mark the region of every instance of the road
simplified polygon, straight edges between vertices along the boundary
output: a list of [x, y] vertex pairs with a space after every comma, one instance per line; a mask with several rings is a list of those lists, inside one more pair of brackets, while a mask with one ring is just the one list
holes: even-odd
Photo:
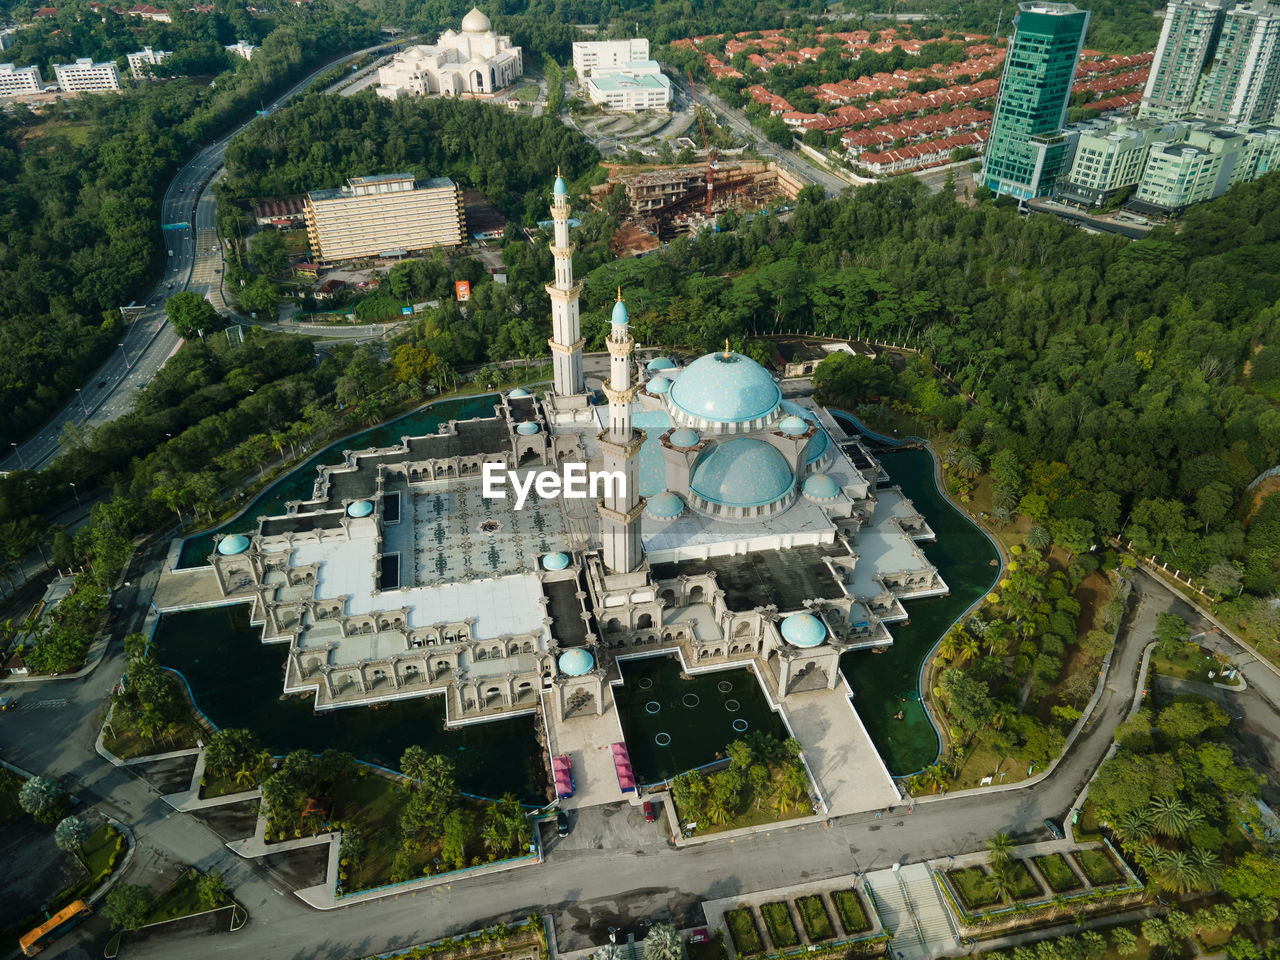
[[[60, 451], [60, 434], [65, 423], [93, 428], [129, 412], [138, 389], [151, 379], [180, 343], [177, 335], [166, 322], [164, 300], [181, 289], [191, 289], [203, 295], [221, 283], [219, 275], [197, 272], [213, 261], [208, 255], [209, 248], [216, 245], [216, 203], [205, 185], [221, 167], [227, 143], [255, 120], [255, 116], [197, 153], [172, 177], [161, 202], [161, 222], [164, 241], [165, 266], [160, 280], [142, 302], [140, 314], [128, 325], [119, 347], [37, 434], [13, 448], [0, 463], [1, 470], [36, 469], [51, 461]], [[272, 102], [266, 109], [272, 113], [311, 84], [316, 78], [336, 66], [377, 48], [373, 46], [325, 63]]]
[[[546, 864], [320, 914], [287, 895], [259, 867], [233, 862], [215, 836], [191, 819], [171, 812], [151, 787], [103, 762], [91, 749], [110, 689], [122, 666], [117, 650], [92, 675], [78, 682], [23, 685], [23, 699], [66, 698], [67, 706], [59, 710], [19, 709], [0, 722], [0, 751], [7, 760], [32, 771], [69, 778], [93, 801], [135, 826], [145, 855], [139, 862], [174, 861], [227, 870], [237, 897], [249, 908], [253, 920], [238, 934], [201, 939], [199, 950], [204, 957], [341, 958], [365, 956], [535, 912], [556, 915], [562, 947], [601, 941], [609, 924], [626, 929], [646, 917], [689, 925], [699, 920], [698, 904], [703, 900], [980, 849], [987, 837], [1003, 829], [1019, 840], [1043, 838], [1044, 817], [1061, 817], [1096, 770], [1132, 700], [1139, 659], [1160, 611], [1169, 610], [1191, 617], [1190, 609], [1156, 583], [1138, 576], [1105, 691], [1092, 721], [1055, 770], [1035, 785], [919, 799], [912, 814], [901, 806], [884, 815], [860, 814], [821, 826], [773, 831], [681, 852], [672, 847], [630, 806], [581, 810], [568, 839], [551, 841]], [[51, 948], [53, 956], [95, 958], [95, 922]], [[158, 944], [130, 951], [140, 957], [186, 957], [192, 945]], [[155, 580], [158, 557], [151, 556], [146, 575], [139, 575], [138, 618]], [[144, 867], [134, 867], [127, 881], [146, 881]]]

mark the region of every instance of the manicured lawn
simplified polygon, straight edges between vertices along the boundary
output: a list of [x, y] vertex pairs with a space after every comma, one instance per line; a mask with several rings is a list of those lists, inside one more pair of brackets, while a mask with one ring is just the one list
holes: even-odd
[[188, 871], [158, 897], [153, 911], [149, 916], [146, 922], [150, 924], [198, 913], [210, 909], [200, 898], [198, 887], [200, 876], [199, 872], [193, 869]]
[[538, 98], [539, 87], [535, 84], [520, 85], [512, 91], [510, 95], [511, 99], [515, 99], [525, 102], [533, 102]]
[[964, 907], [971, 910], [990, 905], [997, 901], [997, 895], [989, 888], [986, 871], [977, 866], [949, 871], [947, 875], [960, 896]]
[[1079, 879], [1069, 866], [1061, 854], [1056, 853], [1035, 858], [1035, 863], [1055, 893], [1060, 893], [1076, 889], [1082, 885]]
[[208, 799], [231, 795], [248, 791], [255, 789], [256, 784], [243, 784], [236, 780], [235, 775], [222, 775], [206, 772], [199, 792], [200, 797]]
[[1211, 657], [1207, 651], [1195, 644], [1187, 642], [1173, 656], [1165, 656], [1157, 650], [1152, 657], [1152, 666], [1162, 675], [1181, 679], [1207, 683], [1231, 683], [1238, 686], [1238, 681], [1229, 681], [1220, 676], [1211, 678], [1207, 675], [1211, 670], [1219, 675], [1224, 665]]
[[796, 905], [806, 932], [810, 941], [816, 942], [832, 938], [835, 932], [825, 906], [819, 896], [807, 896], [797, 900]]
[[1079, 866], [1094, 886], [1104, 886], [1120, 882], [1121, 876], [1111, 858], [1104, 850], [1095, 849], [1077, 851], [1072, 854]]
[[93, 833], [86, 841], [80, 851], [80, 858], [88, 873], [90, 878], [96, 878], [113, 865], [113, 857], [118, 864], [127, 846], [118, 830], [110, 824], [105, 824]]
[[1013, 897], [1018, 900], [1038, 897], [1043, 895], [1040, 885], [1022, 860], [1012, 860], [1009, 864], [1009, 872], [1014, 884]]
[[767, 930], [775, 948], [779, 949], [796, 945], [799, 941], [799, 936], [796, 930], [786, 903], [781, 901], [763, 904], [760, 909]]
[[193, 747], [202, 731], [188, 710], [181, 721], [174, 723], [168, 733], [155, 739], [143, 735], [137, 728], [129, 711], [117, 706], [104, 736], [104, 747], [120, 759], [129, 759]]
[[859, 895], [854, 890], [836, 890], [831, 893], [832, 899], [839, 914], [841, 923], [846, 934], [851, 936], [871, 929], [871, 924], [866, 915]]
[[740, 955], [750, 955], [760, 953], [763, 949], [763, 944], [760, 938], [752, 915], [749, 909], [736, 909], [725, 912], [725, 918], [735, 950]]

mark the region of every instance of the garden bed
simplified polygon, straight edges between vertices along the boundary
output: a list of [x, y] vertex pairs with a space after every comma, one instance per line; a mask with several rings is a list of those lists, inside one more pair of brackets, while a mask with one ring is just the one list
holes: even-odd
[[740, 957], [762, 953], [763, 949], [763, 943], [759, 935], [753, 916], [748, 908], [741, 908], [727, 911], [724, 915], [735, 951]]
[[156, 899], [154, 907], [145, 923], [152, 924], [200, 913], [226, 905], [231, 901], [224, 898], [213, 907], [208, 906], [201, 897], [199, 886], [201, 875], [198, 870], [192, 869], [186, 872]]
[[1106, 886], [1120, 882], [1122, 877], [1113, 860], [1105, 850], [1097, 849], [1075, 851], [1072, 855], [1080, 868], [1093, 886]]
[[995, 891], [991, 889], [986, 871], [982, 867], [975, 866], [948, 871], [947, 876], [962, 901], [961, 905], [967, 910], [971, 911], [995, 904], [999, 898]]
[[838, 890], [831, 893], [831, 897], [835, 906], [846, 935], [852, 936], [871, 929], [871, 925], [859, 894], [852, 890]]
[[826, 908], [819, 896], [813, 895], [799, 898], [796, 902], [797, 909], [809, 940], [814, 943], [833, 938], [835, 931]]
[[1008, 865], [1009, 875], [1013, 883], [1012, 897], [1016, 900], [1020, 900], [1039, 897], [1044, 893], [1039, 883], [1022, 860], [1011, 860]]
[[130, 759], [195, 747], [196, 743], [202, 732], [189, 710], [184, 714], [184, 718], [171, 724], [163, 735], [152, 738], [143, 734], [136, 724], [132, 711], [116, 706], [104, 731], [103, 746], [119, 759]]
[[1055, 853], [1034, 858], [1036, 865], [1054, 893], [1062, 893], [1080, 888], [1082, 884], [1078, 876], [1071, 869], [1062, 854]]
[[779, 901], [763, 904], [760, 908], [766, 929], [775, 948], [780, 949], [797, 945], [800, 939], [796, 929], [786, 902]]

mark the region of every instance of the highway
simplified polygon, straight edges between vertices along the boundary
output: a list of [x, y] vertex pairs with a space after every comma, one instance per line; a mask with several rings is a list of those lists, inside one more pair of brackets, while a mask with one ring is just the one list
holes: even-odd
[[[60, 435], [66, 423], [93, 428], [123, 415], [131, 409], [138, 391], [150, 380], [179, 345], [180, 338], [166, 322], [165, 299], [186, 288], [209, 296], [220, 312], [227, 309], [221, 293], [222, 257], [210, 255], [217, 246], [216, 203], [207, 185], [221, 167], [227, 143], [256, 119], [256, 115], [197, 153], [175, 175], [166, 189], [160, 206], [165, 266], [160, 280], [139, 305], [138, 315], [129, 323], [119, 347], [35, 436], [12, 447], [0, 464], [0, 470], [37, 469], [51, 461], [60, 451]], [[313, 71], [268, 105], [267, 112], [273, 112], [308, 87], [316, 78], [336, 66], [385, 45], [381, 43], [330, 61]]]

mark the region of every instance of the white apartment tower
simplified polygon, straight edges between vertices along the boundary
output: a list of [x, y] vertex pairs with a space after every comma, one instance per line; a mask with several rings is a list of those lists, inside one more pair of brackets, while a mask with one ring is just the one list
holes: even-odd
[[1251, 125], [1270, 122], [1280, 101], [1280, 5], [1257, 2], [1238, 6], [1225, 14], [1212, 65], [1201, 81], [1198, 93], [1196, 115], [1202, 119], [1222, 123]]
[[53, 64], [55, 75], [60, 90], [64, 92], [83, 92], [116, 91], [122, 90], [118, 68], [114, 60], [96, 63], [90, 58], [79, 58], [72, 64]]
[[0, 63], [0, 97], [9, 97], [40, 93], [43, 89], [43, 83], [38, 66], [16, 67], [11, 63]]
[[623, 484], [614, 483], [605, 490], [599, 505], [603, 558], [607, 571], [613, 574], [628, 574], [638, 569], [643, 561], [640, 527], [644, 501], [639, 495], [638, 458], [646, 434], [633, 427], [631, 409], [638, 388], [631, 381], [633, 341], [629, 332], [629, 318], [619, 290], [611, 319], [611, 331], [606, 343], [610, 358], [610, 379], [604, 390], [609, 402], [609, 426], [597, 436], [603, 451], [603, 471], [623, 478]]
[[1211, 58], [1217, 42], [1223, 19], [1223, 0], [1172, 0], [1165, 12], [1161, 33], [1139, 111], [1139, 116], [1161, 119], [1177, 119], [1194, 115], [1197, 90], [1205, 67]]

